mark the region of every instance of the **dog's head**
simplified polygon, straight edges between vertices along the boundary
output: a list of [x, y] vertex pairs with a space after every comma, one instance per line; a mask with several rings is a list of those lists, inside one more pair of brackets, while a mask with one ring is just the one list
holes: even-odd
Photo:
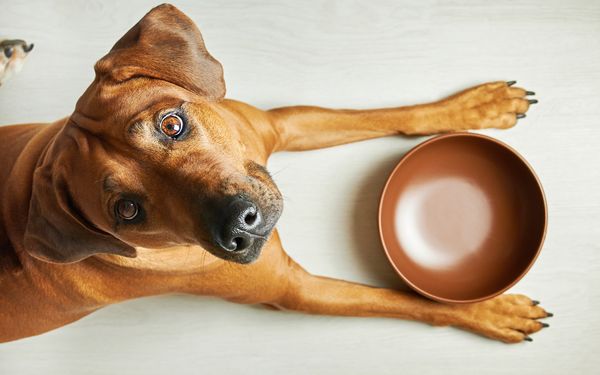
[[192, 21], [173, 6], [161, 5], [151, 11], [119, 40], [108, 54], [97, 62], [95, 80], [78, 101], [75, 112], [50, 144], [35, 172], [33, 191], [25, 237], [25, 247], [33, 256], [47, 261], [63, 263], [74, 262], [97, 253], [110, 253], [134, 257], [136, 247], [161, 248], [179, 245], [199, 245], [220, 258], [240, 263], [249, 263], [256, 259], [280, 215], [282, 208], [281, 195], [265, 169], [247, 156], [242, 132], [220, 102], [225, 94], [222, 67], [207, 51], [200, 33]]
[[0, 85], [1, 85], [14, 75], [20, 71], [29, 52], [33, 49], [34, 45], [32, 44], [27, 44], [24, 40], [4, 39], [0, 39]]

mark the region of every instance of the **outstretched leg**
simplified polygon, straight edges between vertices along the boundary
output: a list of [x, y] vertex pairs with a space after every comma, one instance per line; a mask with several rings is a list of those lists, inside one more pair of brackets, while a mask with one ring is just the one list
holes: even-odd
[[427, 104], [403, 107], [368, 110], [337, 110], [307, 106], [298, 106], [278, 108], [266, 112], [269, 116], [278, 136], [278, 141], [275, 150], [306, 150], [326, 147], [394, 134], [420, 135], [488, 128], [508, 128], [514, 126], [518, 118], [523, 117], [530, 104], [538, 101], [525, 98], [535, 93], [513, 86], [514, 82], [495, 82], [483, 84], [463, 91], [440, 101]]
[[281, 309], [293, 310], [316, 314], [351, 316], [374, 316], [416, 320], [439, 326], [454, 326], [509, 343], [516, 343], [525, 340], [532, 341], [528, 335], [548, 326], [537, 319], [553, 316], [524, 295], [504, 295], [479, 303], [453, 305], [434, 302], [414, 294], [389, 289], [377, 288], [309, 274], [297, 265], [293, 265], [288, 276], [286, 292], [268, 304]]
[[[533, 93], [520, 88], [512, 87], [513, 82], [493, 82], [471, 88], [435, 103], [406, 107], [370, 110], [335, 110], [316, 107], [288, 107], [276, 109], [267, 112], [278, 136], [276, 150], [306, 150], [325, 147], [393, 134], [429, 134], [487, 128], [508, 128], [513, 126], [535, 101], [525, 98]], [[290, 260], [289, 271], [284, 273], [285, 283], [278, 283], [279, 287], [285, 284], [285, 291], [266, 303], [279, 308], [317, 314], [356, 316], [378, 316], [422, 321], [434, 325], [451, 325], [502, 341], [512, 343], [530, 339], [529, 334], [536, 332], [548, 325], [536, 319], [552, 316], [525, 295], [504, 295], [479, 303], [453, 305], [434, 302], [414, 294], [389, 289], [377, 288], [309, 274]]]

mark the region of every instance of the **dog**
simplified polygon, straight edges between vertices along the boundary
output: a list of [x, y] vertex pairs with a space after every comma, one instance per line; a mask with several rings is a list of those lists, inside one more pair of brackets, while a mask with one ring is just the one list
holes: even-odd
[[0, 208], [0, 341], [5, 342], [46, 332], [77, 320], [106, 305], [138, 297], [175, 292], [218, 297], [242, 304], [261, 304], [277, 309], [343, 316], [373, 316], [417, 320], [437, 326], [454, 326], [509, 343], [531, 340], [530, 335], [548, 325], [538, 320], [552, 315], [525, 295], [503, 295], [483, 302], [457, 305], [436, 303], [412, 293], [367, 286], [310, 274], [285, 254], [275, 227], [283, 209], [282, 196], [264, 166], [270, 154], [283, 150], [309, 150], [394, 134], [420, 135], [488, 128], [511, 128], [535, 101], [527, 98], [534, 94], [507, 82], [485, 83], [434, 103], [405, 107], [370, 110], [338, 110], [309, 106], [292, 106], [265, 111], [235, 100], [226, 99], [222, 65], [210, 55], [195, 23], [173, 6], [165, 4], [152, 9], [95, 64], [95, 79], [76, 103], [73, 114], [54, 123], [5, 126], [0, 128], [2, 162]]
[[9, 79], [20, 71], [24, 64], [25, 60], [29, 53], [33, 49], [34, 44], [28, 44], [23, 40], [18, 40], [0, 39], [0, 87]]

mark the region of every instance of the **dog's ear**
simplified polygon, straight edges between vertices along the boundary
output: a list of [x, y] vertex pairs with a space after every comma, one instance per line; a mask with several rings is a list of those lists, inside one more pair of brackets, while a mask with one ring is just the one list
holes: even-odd
[[97, 62], [95, 68], [97, 76], [105, 75], [117, 82], [121, 82], [140, 77], [154, 78], [170, 82], [213, 100], [218, 100], [223, 98], [225, 94], [225, 86], [222, 65], [210, 55], [206, 49], [201, 33], [192, 20], [172, 5], [164, 4], [153, 9], [148, 13], [118, 41], [107, 55]]
[[34, 174], [32, 192], [28, 216], [28, 221], [25, 229], [24, 244], [25, 249], [33, 256], [44, 261], [56, 263], [72, 263], [99, 253], [108, 253], [131, 257], [136, 257], [136, 249], [94, 226], [85, 216], [73, 198], [66, 180], [67, 172], [64, 160], [47, 157], [42, 165], [38, 166]]

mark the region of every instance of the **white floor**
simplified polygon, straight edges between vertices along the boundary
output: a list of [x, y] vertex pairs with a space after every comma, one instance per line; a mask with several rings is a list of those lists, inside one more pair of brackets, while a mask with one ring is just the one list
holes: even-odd
[[[513, 290], [539, 299], [555, 315], [548, 330], [535, 335], [532, 343], [508, 346], [450, 328], [433, 328], [418, 323], [381, 319], [337, 318], [284, 313], [188, 296], [165, 296], [134, 301], [107, 308], [72, 325], [38, 337], [0, 345], [0, 374], [267, 374], [281, 372], [286, 374], [499, 373], [537, 374], [596, 373], [600, 367], [600, 99], [600, 2], [563, 0], [515, 2], [421, 1], [331, 1], [177, 2], [178, 6], [199, 23], [210, 51], [224, 64], [229, 96], [264, 108], [297, 103], [362, 108], [416, 103], [437, 99], [467, 86], [490, 80], [519, 80], [519, 84], [537, 92], [540, 102], [514, 130], [484, 132], [511, 144], [533, 164], [545, 187], [549, 204], [549, 231], [543, 253], [529, 274]], [[384, 257], [377, 235], [376, 214], [379, 192], [395, 161], [423, 139], [390, 138], [301, 154], [276, 155], [269, 165], [286, 198], [286, 210], [279, 226], [289, 253], [312, 272], [390, 287], [400, 284]], [[53, 120], [68, 114], [93, 76], [92, 64], [154, 4], [141, 1], [0, 1], [1, 33], [37, 43], [23, 72], [0, 90], [0, 124]]]

